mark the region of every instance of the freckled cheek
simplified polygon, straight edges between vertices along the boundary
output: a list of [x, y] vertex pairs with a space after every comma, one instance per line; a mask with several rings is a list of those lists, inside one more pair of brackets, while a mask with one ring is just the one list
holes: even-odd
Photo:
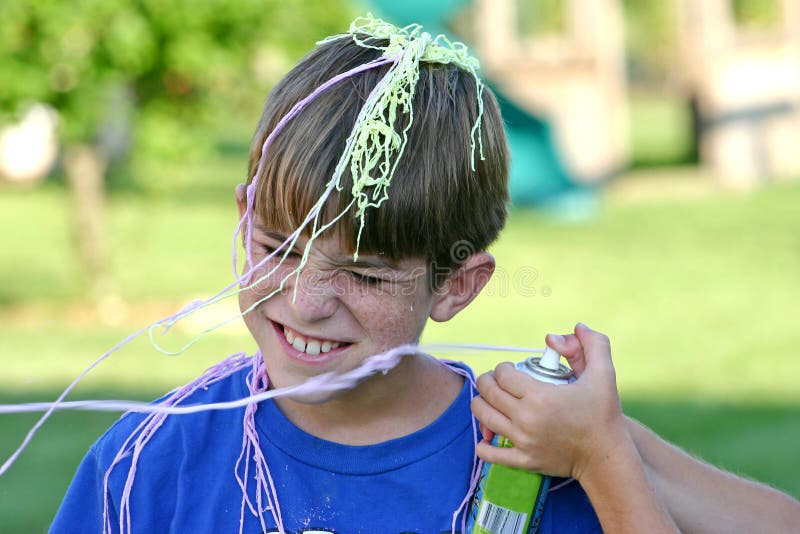
[[[413, 299], [395, 298], [363, 298], [360, 308], [360, 321], [370, 336], [372, 340], [378, 347], [387, 349], [399, 345], [416, 342], [422, 330], [427, 316], [421, 316]], [[414, 311], [409, 310], [414, 305]]]

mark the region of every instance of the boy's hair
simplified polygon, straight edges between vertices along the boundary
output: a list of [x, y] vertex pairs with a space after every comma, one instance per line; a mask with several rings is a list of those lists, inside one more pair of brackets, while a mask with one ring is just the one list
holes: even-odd
[[[489, 90], [483, 90], [483, 114], [481, 130], [484, 160], [476, 150], [473, 169], [472, 129], [478, 113], [478, 94], [474, 76], [452, 64], [420, 63], [420, 74], [413, 102], [413, 119], [405, 149], [388, 190], [388, 200], [378, 209], [368, 209], [359, 247], [360, 253], [379, 254], [392, 261], [410, 257], [425, 258], [438, 273], [448, 272], [467, 258], [465, 252], [485, 250], [496, 238], [506, 220], [508, 162], [509, 154], [497, 101]], [[357, 74], [323, 92], [286, 125], [269, 147], [255, 195], [255, 212], [266, 227], [288, 235], [301, 224], [328, 184], [362, 105], [388, 69], [388, 65]], [[357, 45], [350, 37], [327, 42], [308, 54], [272, 91], [268, 97], [250, 149], [248, 177], [255, 176], [265, 138], [294, 105], [336, 75], [380, 57], [382, 51]], [[352, 210], [332, 228], [345, 251], [354, 252], [359, 225]], [[350, 203], [352, 179], [348, 169], [342, 177], [343, 190], [334, 192], [323, 212], [323, 222], [331, 219]], [[365, 42], [385, 47], [388, 42], [364, 37]], [[409, 120], [402, 114], [397, 120], [401, 129]]]

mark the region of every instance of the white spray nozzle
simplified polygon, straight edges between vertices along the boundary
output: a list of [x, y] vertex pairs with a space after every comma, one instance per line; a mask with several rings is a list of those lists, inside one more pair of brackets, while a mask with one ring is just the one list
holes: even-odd
[[539, 365], [545, 368], [552, 370], [559, 370], [560, 360], [560, 354], [549, 346], [547, 346], [539, 362]]

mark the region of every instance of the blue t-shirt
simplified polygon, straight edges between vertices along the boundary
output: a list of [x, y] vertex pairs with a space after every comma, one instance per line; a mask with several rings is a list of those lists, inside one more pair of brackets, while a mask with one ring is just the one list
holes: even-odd
[[[322, 440], [303, 431], [290, 422], [272, 401], [260, 402], [255, 418], [260, 443], [273, 479], [284, 526], [288, 533], [442, 533], [451, 531], [452, 517], [467, 493], [475, 446], [470, 413], [471, 389], [467, 381], [454, 403], [432, 424], [408, 436], [369, 446], [349, 446]], [[130, 498], [131, 528], [133, 533], [220, 533], [239, 532], [242, 493], [233, 472], [242, 447], [244, 408], [169, 416], [141, 453]], [[145, 416], [138, 414], [125, 415], [94, 444], [82, 462], [51, 527], [50, 533], [101, 533], [104, 501], [103, 478], [119, 449]], [[579, 483], [573, 482], [549, 494], [539, 529], [541, 534], [602, 532], [595, 514]], [[248, 396], [245, 369], [194, 394], [181, 404], [221, 402]], [[109, 516], [113, 532], [118, 532], [118, 512], [131, 458], [125, 458], [113, 469], [110, 479]], [[245, 509], [244, 533], [263, 533], [259, 519]], [[268, 532], [278, 532], [269, 512], [265, 512]]]

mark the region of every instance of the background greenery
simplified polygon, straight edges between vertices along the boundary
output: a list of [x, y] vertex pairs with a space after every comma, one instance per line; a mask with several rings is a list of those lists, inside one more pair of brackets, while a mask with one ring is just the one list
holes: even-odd
[[[353, 7], [326, 2], [250, 2], [239, 12], [226, 11], [226, 2], [207, 1], [193, 16], [189, 0], [38, 3], [11, 0], [0, 3], [0, 123], [33, 96], [59, 106], [64, 116], [79, 115], [69, 136], [82, 142], [98, 142], [92, 95], [128, 83], [135, 107], [129, 149], [109, 170], [107, 225], [113, 293], [98, 301], [87, 298], [88, 282], [75, 249], [73, 202], [58, 174], [35, 188], [0, 184], [0, 404], [52, 399], [90, 362], [132, 331], [175, 311], [191, 299], [209, 295], [230, 281], [230, 239], [235, 220], [233, 186], [244, 179], [248, 138], [255, 125], [263, 96], [278, 76], [319, 37], [342, 30]], [[485, 293], [454, 321], [429, 326], [424, 339], [540, 347], [546, 331], [567, 332], [579, 319], [611, 336], [625, 410], [690, 451], [727, 468], [768, 482], [800, 497], [800, 484], [792, 470], [800, 441], [799, 330], [795, 321], [800, 311], [800, 185], [768, 183], [758, 191], [743, 195], [717, 190], [707, 176], [690, 167], [673, 167], [691, 160], [688, 105], [669, 90], [673, 15], [659, 0], [625, 1], [632, 77], [631, 128], [634, 166], [651, 169], [622, 176], [599, 193], [600, 211], [591, 219], [569, 223], [539, 213], [516, 210], [494, 250], [500, 269]], [[0, 533], [45, 532], [80, 458], [117, 414], [59, 413], [46, 424], [14, 467], [0, 481]], [[225, 355], [254, 347], [239, 323], [208, 337], [182, 357], [163, 357], [141, 338], [100, 366], [75, 392], [74, 398], [152, 398], [191, 378]], [[237, 312], [235, 304], [226, 301], [178, 327], [163, 343], [175, 348], [208, 325]], [[37, 418], [31, 414], [0, 417], [0, 460], [7, 458]], [[100, 43], [88, 60], [56, 46], [76, 24]], [[772, 3], [738, 0], [734, 7], [743, 22], [769, 23]], [[543, 22], [522, 27], [531, 31], [563, 25], [557, 2], [547, 0], [531, 9]], [[503, 354], [439, 354], [465, 359], [479, 371], [493, 367]], [[120, 34], [116, 18], [127, 9], [141, 24]], [[159, 34], [159, 53], [148, 56], [140, 38]], [[192, 90], [173, 92], [177, 80], [189, 80]], [[63, 75], [85, 67], [85, 76], [74, 79]], [[133, 72], [118, 61], [135, 61]]]

